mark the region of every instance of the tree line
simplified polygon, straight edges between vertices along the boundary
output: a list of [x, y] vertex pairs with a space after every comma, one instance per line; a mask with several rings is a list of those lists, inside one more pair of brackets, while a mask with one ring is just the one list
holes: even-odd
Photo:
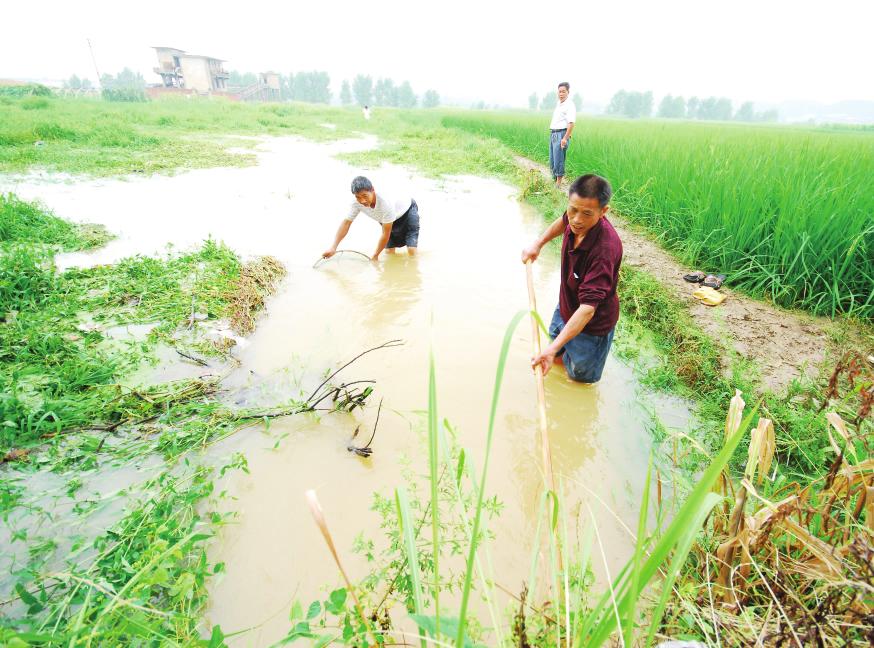
[[[557, 89], [545, 93], [541, 99], [535, 91], [529, 97], [529, 109], [534, 110], [551, 111], [558, 105]], [[574, 93], [571, 98], [575, 106], [578, 111], [582, 109], [582, 96], [578, 93]]]
[[[731, 100], [725, 97], [712, 97], [700, 98], [693, 96], [687, 100], [681, 96], [666, 95], [661, 101], [655, 115], [659, 118], [672, 119], [684, 119], [718, 121], [777, 122], [778, 116], [777, 110], [755, 111], [753, 102], [744, 102], [734, 111]], [[654, 103], [652, 91], [642, 92], [619, 90], [612, 98], [605, 112], [609, 114], [633, 118], [644, 118], [652, 116]]]
[[[339, 98], [341, 105], [350, 105], [356, 103], [361, 106], [386, 106], [404, 108], [416, 108], [420, 102], [409, 81], [405, 81], [399, 84], [388, 78], [379, 78], [374, 82], [373, 77], [360, 74], [350, 81], [343, 79]], [[299, 101], [313, 103], [330, 103], [332, 96], [330, 85], [330, 76], [325, 71], [312, 71], [280, 75], [280, 98], [284, 101]], [[229, 88], [252, 86], [258, 82], [258, 75], [250, 72], [244, 73], [232, 70], [229, 74]], [[433, 90], [427, 90], [421, 98], [422, 107], [427, 108], [437, 107], [440, 103], [439, 94]]]
[[[398, 85], [391, 79], [385, 78], [373, 79], [370, 75], [357, 74], [351, 82], [344, 80], [341, 87], [340, 102], [344, 105], [356, 103], [360, 106], [384, 106], [406, 108], [415, 108], [420, 104], [419, 99], [408, 80]], [[421, 98], [421, 107], [426, 108], [433, 108], [440, 105], [440, 96], [434, 89], [428, 89]]]

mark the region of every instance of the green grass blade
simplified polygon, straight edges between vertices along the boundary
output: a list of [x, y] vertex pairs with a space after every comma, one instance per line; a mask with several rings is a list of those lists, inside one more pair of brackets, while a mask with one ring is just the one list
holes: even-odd
[[408, 496], [405, 487], [398, 487], [395, 492], [395, 496], [404, 547], [410, 571], [410, 579], [412, 584], [415, 612], [419, 615], [424, 614], [418, 552], [415, 542], [414, 527], [414, 521], [410, 509]]

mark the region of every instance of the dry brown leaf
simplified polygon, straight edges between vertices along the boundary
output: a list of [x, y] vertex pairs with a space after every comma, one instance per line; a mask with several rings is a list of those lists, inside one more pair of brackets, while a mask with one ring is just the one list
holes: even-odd
[[742, 397], [742, 392], [736, 389], [735, 396], [731, 399], [728, 413], [726, 418], [725, 431], [725, 439], [728, 441], [739, 428], [743, 418], [743, 411], [745, 406], [745, 402]]
[[771, 420], [764, 418], [760, 418], [757, 427], [753, 430], [748, 451], [748, 460], [745, 474], [747, 479], [751, 481], [758, 470], [758, 482], [759, 486], [770, 469], [776, 448], [774, 427]]

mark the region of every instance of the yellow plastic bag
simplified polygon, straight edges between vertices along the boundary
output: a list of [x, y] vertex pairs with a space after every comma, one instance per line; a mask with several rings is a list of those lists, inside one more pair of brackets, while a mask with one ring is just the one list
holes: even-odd
[[721, 304], [726, 298], [727, 296], [710, 287], [702, 286], [693, 292], [693, 297], [699, 300], [706, 305], [711, 306], [715, 306]]

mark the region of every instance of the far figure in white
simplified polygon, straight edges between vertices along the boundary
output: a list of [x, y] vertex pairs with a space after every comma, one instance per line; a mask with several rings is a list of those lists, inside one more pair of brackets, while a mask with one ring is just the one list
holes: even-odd
[[363, 115], [365, 120], [370, 120], [370, 110], [368, 105], [363, 106]]

